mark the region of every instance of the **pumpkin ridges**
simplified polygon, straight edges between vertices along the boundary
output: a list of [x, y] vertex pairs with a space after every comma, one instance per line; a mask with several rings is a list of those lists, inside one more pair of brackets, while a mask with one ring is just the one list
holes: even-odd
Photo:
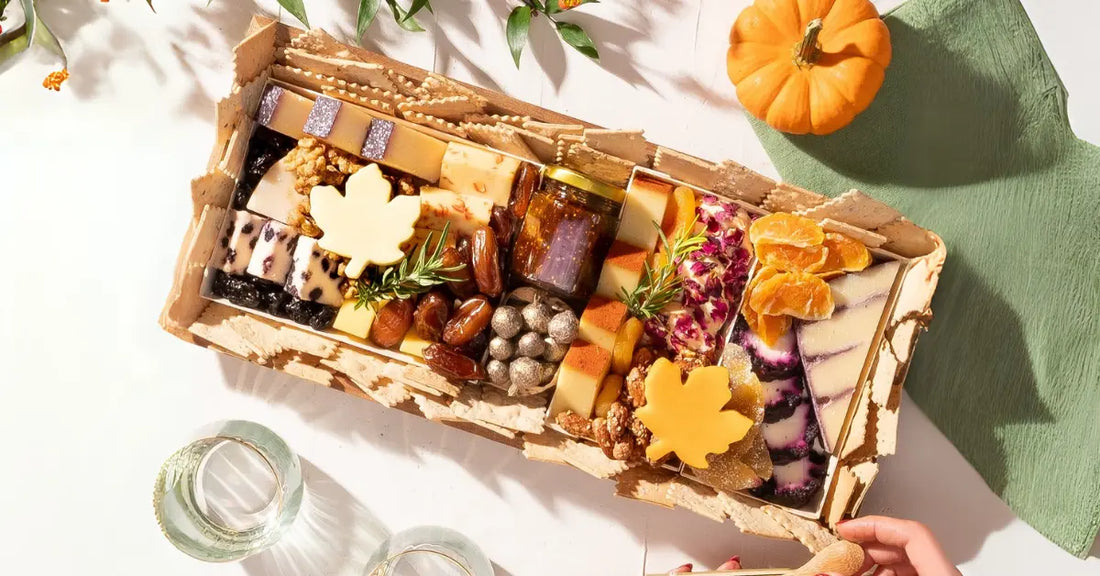
[[[839, 89], [845, 98], [855, 106], [857, 113], [863, 111], [870, 103], [882, 82], [884, 75], [884, 69], [871, 59], [830, 54], [825, 56], [821, 59], [818, 74], [827, 74], [835, 87]], [[854, 77], [859, 82], [853, 82]]]
[[745, 9], [739, 16], [731, 29], [730, 38], [730, 44], [745, 42], [757, 42], [762, 44], [777, 45], [777, 38], [792, 37], [792, 42], [796, 41], [797, 37], [781, 30], [776, 24], [754, 5]]
[[885, 68], [889, 65], [892, 55], [890, 44], [889, 30], [881, 19], [876, 18], [871, 20], [865, 20], [847, 28], [836, 30], [823, 29], [819, 37], [819, 41], [823, 52], [869, 58]]
[[778, 69], [786, 66], [784, 62], [777, 60], [754, 73], [747, 76], [737, 85], [737, 94], [739, 100], [744, 108], [759, 118], [766, 119], [771, 102], [780, 93], [790, 75]]
[[817, 135], [824, 135], [835, 131], [849, 123], [857, 113], [854, 105], [835, 84], [830, 76], [825, 72], [819, 70], [811, 72], [814, 79], [811, 83], [810, 105], [813, 128], [812, 132]]
[[797, 12], [797, 6], [795, 0], [756, 0], [754, 5], [762, 16], [768, 19], [775, 27], [780, 34], [787, 36], [801, 37], [804, 25], [798, 17]]
[[801, 134], [811, 131], [812, 127], [810, 108], [804, 104], [810, 99], [810, 91], [807, 74], [801, 70], [795, 70], [787, 78], [778, 94], [771, 100], [765, 119], [769, 124], [786, 132]]
[[744, 79], [776, 61], [778, 55], [768, 50], [769, 46], [756, 43], [742, 43], [730, 46], [727, 55], [727, 74], [735, 85], [743, 81]]
[[803, 25], [816, 18], [824, 18], [833, 7], [836, 0], [798, 0], [798, 13]]
[[836, 0], [828, 15], [823, 20], [824, 28], [840, 30], [854, 25], [864, 20], [880, 18], [877, 9], [868, 0]]

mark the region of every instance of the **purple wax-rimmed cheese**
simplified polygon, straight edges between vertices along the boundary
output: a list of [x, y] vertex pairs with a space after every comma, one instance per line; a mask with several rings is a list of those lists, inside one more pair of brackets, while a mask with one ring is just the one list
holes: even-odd
[[772, 346], [768, 346], [756, 333], [749, 329], [744, 319], [740, 317], [734, 332], [733, 340], [748, 352], [752, 362], [754, 370], [760, 378], [769, 380], [784, 379], [799, 374], [801, 366], [801, 359], [798, 352], [796, 338], [794, 332], [789, 330]]
[[279, 284], [283, 284], [290, 269], [293, 248], [298, 238], [297, 231], [286, 225], [273, 220], [267, 220], [264, 224], [248, 265], [247, 272], [252, 275]]
[[344, 301], [343, 293], [340, 287], [343, 277], [338, 271], [339, 260], [332, 257], [318, 245], [315, 239], [303, 236], [299, 239], [293, 254], [292, 266], [286, 281], [286, 291], [293, 296], [304, 300], [316, 302], [328, 306], [341, 306]]
[[791, 416], [796, 408], [809, 398], [804, 398], [805, 390], [801, 375], [775, 380], [762, 380], [761, 384], [764, 392], [765, 408], [764, 422], [769, 423], [777, 422]]
[[810, 403], [804, 401], [794, 408], [790, 416], [779, 421], [762, 424], [761, 433], [774, 463], [780, 464], [801, 458], [809, 454], [812, 446], [818, 434], [818, 425]]
[[231, 210], [226, 214], [224, 227], [216, 249], [210, 262], [211, 266], [231, 275], [240, 275], [245, 273], [265, 219], [245, 211]]
[[846, 416], [884, 312], [899, 268], [899, 262], [889, 262], [868, 268], [861, 272], [849, 274], [829, 282], [837, 308], [829, 319], [813, 322], [801, 322], [796, 328], [797, 343], [806, 378], [806, 382], [817, 416], [825, 449], [831, 453], [835, 452]]

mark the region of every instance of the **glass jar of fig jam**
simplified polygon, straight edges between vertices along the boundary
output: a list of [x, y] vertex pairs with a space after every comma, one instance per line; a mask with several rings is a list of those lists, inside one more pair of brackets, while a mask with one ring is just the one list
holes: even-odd
[[544, 168], [542, 187], [532, 197], [513, 248], [512, 272], [517, 278], [569, 300], [579, 301], [588, 297], [596, 287], [602, 264], [616, 233], [625, 192], [621, 189], [595, 180], [559, 165]]

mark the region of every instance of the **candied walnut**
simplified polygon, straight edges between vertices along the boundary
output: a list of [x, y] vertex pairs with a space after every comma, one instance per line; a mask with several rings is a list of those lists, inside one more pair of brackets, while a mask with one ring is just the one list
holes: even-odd
[[646, 347], [638, 347], [634, 352], [630, 364], [630, 368], [640, 367], [643, 371], [643, 377], [648, 368], [658, 357], [652, 348]]
[[682, 374], [688, 374], [695, 369], [711, 365], [712, 363], [708, 357], [703, 355], [698, 354], [690, 350], [685, 349], [678, 352], [673, 361], [679, 367]]
[[592, 421], [570, 410], [567, 410], [558, 414], [555, 421], [568, 433], [579, 437], [588, 437], [592, 436]]
[[645, 380], [647, 371], [640, 366], [631, 369], [626, 378], [623, 390], [627, 400], [632, 408], [638, 408], [646, 405], [645, 392]]
[[649, 445], [652, 434], [645, 426], [640, 419], [631, 414], [628, 421], [628, 429], [635, 438], [638, 445], [644, 448]]
[[396, 182], [395, 191], [395, 195], [418, 195], [420, 191], [418, 186], [414, 182], [411, 176], [406, 175], [398, 178]]
[[617, 460], [626, 461], [630, 461], [636, 459], [637, 448], [633, 434], [625, 430], [623, 435], [612, 447], [612, 458]]
[[320, 185], [342, 185], [348, 176], [365, 166], [358, 158], [311, 137], [306, 137], [299, 140], [297, 145], [284, 159], [285, 166], [294, 172], [295, 176], [294, 188], [302, 196], [308, 196], [312, 187]]
[[607, 414], [607, 427], [611, 438], [615, 441], [619, 441], [627, 430], [628, 423], [632, 415], [629, 409], [623, 404], [619, 402], [614, 402], [610, 407]]
[[607, 427], [607, 422], [605, 418], [597, 418], [592, 421], [591, 426], [592, 434], [597, 444], [608, 458], [614, 458], [613, 453], [614, 442], [611, 437]]

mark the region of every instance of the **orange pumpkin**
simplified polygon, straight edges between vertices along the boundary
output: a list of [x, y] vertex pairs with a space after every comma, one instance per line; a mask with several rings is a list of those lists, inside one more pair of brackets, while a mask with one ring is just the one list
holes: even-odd
[[741, 13], [731, 29], [727, 63], [728, 74], [745, 109], [778, 130], [796, 134], [828, 134], [845, 126], [870, 105], [881, 85], [892, 54], [888, 29], [870, 0], [757, 0]]

